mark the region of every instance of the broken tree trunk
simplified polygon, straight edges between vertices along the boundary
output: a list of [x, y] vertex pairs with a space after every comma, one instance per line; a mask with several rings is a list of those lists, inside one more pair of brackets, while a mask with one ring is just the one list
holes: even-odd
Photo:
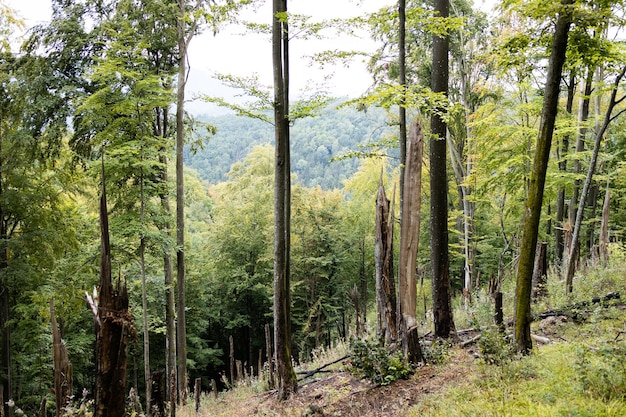
[[111, 274], [111, 246], [110, 246], [104, 170], [104, 158], [102, 164], [102, 194], [100, 200], [101, 255], [100, 284], [96, 303], [97, 313], [95, 322], [96, 338], [96, 374], [95, 397], [95, 417], [124, 417], [125, 413], [126, 376], [127, 368], [127, 345], [130, 338], [136, 337], [133, 321], [128, 309], [129, 300], [126, 286], [118, 280], [117, 285], [113, 286]]
[[395, 282], [393, 274], [393, 219], [390, 215], [390, 201], [387, 199], [382, 179], [382, 170], [381, 172], [376, 203], [376, 227], [375, 254], [376, 274], [377, 304], [381, 310], [379, 314], [381, 318], [380, 328], [378, 329], [379, 337], [385, 334], [388, 342], [392, 342], [397, 340], [396, 314], [396, 295]]
[[421, 208], [422, 170], [423, 142], [423, 134], [418, 120], [414, 119], [411, 125], [407, 154], [405, 171], [401, 228], [399, 276], [399, 304], [400, 308], [399, 317], [399, 329], [401, 333], [402, 344], [404, 353], [410, 362], [415, 363], [422, 361], [423, 357], [419, 342], [417, 330], [416, 309], [417, 286], [416, 279], [417, 254], [418, 250]]
[[532, 279], [532, 299], [535, 300], [546, 295], [547, 271], [548, 267], [547, 258], [547, 252], [548, 242], [539, 242], [537, 245], [537, 251], [535, 257], [535, 261]]
[[55, 315], [53, 299], [50, 303], [51, 324], [53, 345], [54, 383], [54, 389], [56, 409], [56, 415], [61, 416], [65, 414], [64, 409], [67, 404], [69, 399], [72, 394], [72, 366], [68, 358], [66, 347], [62, 340], [60, 331], [58, 327]]

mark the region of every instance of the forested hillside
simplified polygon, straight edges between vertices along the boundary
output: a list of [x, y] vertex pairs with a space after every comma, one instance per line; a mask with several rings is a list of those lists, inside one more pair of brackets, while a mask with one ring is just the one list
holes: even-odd
[[[388, 112], [379, 108], [375, 108], [359, 111], [354, 106], [338, 107], [342, 103], [338, 101], [330, 104], [316, 116], [296, 120], [292, 128], [292, 170], [298, 182], [307, 187], [319, 186], [326, 190], [342, 187], [342, 182], [356, 172], [360, 160], [350, 156], [359, 151], [364, 155], [373, 152], [385, 153], [397, 160], [397, 149], [372, 149], [373, 146], [388, 139], [392, 132]], [[226, 180], [226, 175], [233, 163], [240, 161], [257, 145], [273, 144], [274, 140], [273, 126], [261, 120], [231, 115], [223, 115], [215, 117], [201, 116], [197, 118], [198, 124], [206, 123], [216, 128], [216, 133], [207, 139], [203, 147], [192, 152], [188, 149], [185, 154], [185, 161], [187, 165], [197, 170], [201, 177], [213, 184]]]
[[[626, 404], [624, 317], [626, 290], [626, 3], [621, 0], [502, 0], [488, 14], [470, 0], [335, 1], [326, 8], [312, 2], [225, 0], [50, 0], [52, 18], [25, 29], [12, 1], [0, 0], [0, 407], [2, 416], [170, 416], [188, 411], [192, 392], [213, 392], [218, 410], [235, 393], [216, 395], [241, 385], [258, 390], [239, 412], [293, 415], [292, 403], [323, 400], [330, 413], [359, 416], [358, 402], [381, 401], [372, 414], [388, 416], [412, 406], [416, 415], [484, 415], [482, 398], [494, 415], [622, 415]], [[226, 27], [263, 39], [270, 75], [215, 76], [243, 91], [238, 114], [193, 120], [188, 111], [188, 45], [202, 33], [218, 35]], [[357, 97], [335, 102], [312, 82], [308, 91], [295, 94], [291, 80], [327, 77], [322, 70], [358, 62], [368, 69], [372, 83]], [[414, 405], [431, 379], [439, 384], [471, 383], [445, 391], [456, 403]], [[245, 57], [251, 73], [258, 62], [243, 47], [218, 57], [203, 51], [215, 61]], [[302, 388], [327, 370], [333, 383], [322, 395]], [[303, 370], [309, 362], [332, 356], [347, 367]], [[354, 35], [372, 46], [370, 51], [341, 50]], [[448, 365], [464, 374], [455, 381], [439, 372]], [[308, 66], [294, 65], [295, 51], [306, 52]], [[325, 12], [325, 17], [302, 15], [298, 6]], [[224, 98], [205, 95], [202, 99], [229, 107]], [[520, 390], [511, 398], [509, 382]], [[463, 399], [478, 404], [467, 411]], [[329, 49], [314, 50], [323, 40]], [[408, 386], [406, 395], [393, 392]]]

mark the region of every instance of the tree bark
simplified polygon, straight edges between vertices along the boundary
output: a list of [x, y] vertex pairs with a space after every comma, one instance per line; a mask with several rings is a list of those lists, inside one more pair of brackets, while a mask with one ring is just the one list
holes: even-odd
[[546, 292], [545, 286], [547, 281], [547, 252], [548, 242], [539, 242], [537, 246], [538, 250], [535, 257], [535, 261], [533, 270], [532, 285], [532, 299], [535, 300], [538, 298], [545, 296]]
[[288, 71], [288, 28], [285, 20], [287, 9], [287, 0], [273, 0], [273, 27], [272, 46], [274, 85], [275, 155], [274, 225], [275, 232], [274, 253], [274, 335], [276, 362], [276, 371], [278, 386], [277, 394], [279, 400], [284, 400], [297, 390], [297, 379], [291, 361], [291, 351], [290, 328], [291, 324], [290, 309], [289, 255], [290, 209], [290, 187], [291, 189], [289, 154]]
[[178, 41], [179, 54], [178, 61], [179, 67], [177, 85], [176, 132], [176, 237], [177, 247], [176, 251], [177, 267], [177, 367], [178, 399], [179, 403], [185, 405], [188, 391], [187, 370], [186, 318], [185, 310], [186, 306], [185, 262], [184, 251], [184, 235], [185, 231], [184, 218], [184, 170], [183, 161], [184, 139], [184, 104], [185, 96], [184, 91], [186, 80], [186, 63], [188, 42], [185, 36], [185, 0], [179, 0]]
[[[439, 337], [448, 338], [454, 329], [451, 302], [449, 268], [448, 237], [448, 194], [446, 161], [447, 157], [446, 143], [447, 127], [440, 113], [445, 109], [436, 109], [431, 117], [430, 162], [430, 181], [431, 203], [430, 208], [431, 258], [433, 298], [433, 309], [435, 336]], [[433, 92], [447, 95], [448, 91], [449, 65], [448, 67], [449, 35], [441, 36], [433, 35], [432, 86]], [[435, 14], [446, 19], [449, 15], [449, 0], [435, 0]]]
[[[176, 314], [173, 272], [173, 265], [169, 247], [164, 247], [163, 254], [163, 265], [166, 307], [165, 315], [166, 317], [166, 347], [165, 400], [170, 402], [170, 404], [176, 404], [177, 392], [176, 343], [176, 329], [175, 318]], [[168, 178], [167, 158], [163, 149], [159, 160], [162, 165], [161, 180], [163, 190], [160, 194], [160, 198], [165, 218], [169, 219], [171, 212], [170, 202], [167, 190]], [[171, 225], [168, 219], [161, 227], [163, 232], [170, 236], [171, 230]], [[170, 406], [170, 417], [176, 417], [176, 406]]]
[[380, 311], [381, 320], [380, 327], [378, 334], [379, 338], [385, 335], [388, 342], [392, 342], [397, 340], [397, 329], [396, 325], [397, 315], [396, 308], [397, 302], [396, 297], [395, 278], [393, 274], [393, 221], [390, 217], [390, 201], [387, 199], [382, 179], [382, 170], [381, 175], [376, 202], [376, 227], [375, 250], [377, 301]]
[[151, 380], [150, 361], [150, 346], [149, 339], [148, 314], [146, 270], [145, 265], [145, 238], [144, 234], [145, 208], [144, 183], [144, 177], [142, 172], [140, 180], [140, 207], [141, 229], [140, 246], [139, 250], [140, 254], [140, 263], [142, 287], [142, 299], [143, 321], [142, 319], [143, 335], [144, 363], [144, 373], [146, 404], [146, 416], [151, 417], [151, 388], [152, 384]]
[[609, 261], [609, 223], [610, 203], [610, 199], [609, 178], [607, 178], [607, 181], [605, 194], [602, 211], [602, 215], [600, 231], [599, 244], [599, 249], [600, 261], [605, 264]]
[[100, 282], [97, 300], [97, 314], [95, 322], [96, 336], [96, 370], [95, 417], [124, 417], [125, 413], [127, 358], [127, 346], [129, 339], [136, 337], [133, 321], [128, 309], [128, 295], [126, 287], [118, 281], [116, 287], [112, 285], [111, 268], [111, 249], [110, 245], [104, 169], [104, 160], [103, 158], [102, 175], [102, 193], [100, 201], [101, 256]]
[[[165, 401], [176, 404], [176, 351], [175, 298], [172, 257], [169, 245], [163, 245], [163, 267], [166, 305], [166, 346], [165, 377]], [[168, 161], [166, 149], [164, 145], [160, 150], [159, 161], [161, 168], [159, 197], [165, 220], [158, 228], [169, 238], [171, 234], [171, 226], [170, 221], [171, 209], [168, 190]], [[169, 113], [166, 107], [155, 111], [154, 135], [164, 139], [168, 137], [169, 127]], [[170, 409], [170, 417], [175, 417], [177, 408], [173, 406]]]
[[572, 17], [571, 5], [574, 0], [562, 0], [561, 4], [562, 8], [559, 14], [553, 39], [545, 89], [540, 128], [530, 182], [529, 192], [525, 207], [522, 241], [518, 266], [516, 289], [515, 316], [515, 338], [517, 350], [522, 353], [528, 353], [532, 348], [532, 339], [530, 334], [532, 277], [537, 240], [544, 190], [546, 174], [557, 111], [560, 82]]
[[400, 244], [399, 277], [399, 325], [404, 353], [408, 360], [412, 363], [417, 363], [423, 360], [417, 332], [416, 308], [417, 286], [416, 278], [417, 256], [419, 244], [421, 213], [422, 168], [423, 148], [423, 136], [419, 122], [415, 119], [411, 126], [407, 151], [404, 186], [404, 197], [402, 215], [402, 224]]
[[[400, 209], [402, 210], [404, 186], [404, 172], [406, 160], [407, 136], [406, 103], [407, 82], [406, 79], [406, 0], [398, 0], [399, 25], [398, 32], [398, 58], [399, 82], [403, 92], [399, 107], [399, 138], [400, 160]], [[400, 217], [402, 220], [402, 215], [400, 212]]]
[[53, 345], [54, 388], [56, 411], [57, 417], [60, 417], [65, 414], [64, 408], [66, 407], [72, 394], [73, 384], [72, 366], [69, 360], [66, 347], [62, 340], [60, 331], [58, 327], [55, 315], [53, 299], [50, 303], [51, 325]]

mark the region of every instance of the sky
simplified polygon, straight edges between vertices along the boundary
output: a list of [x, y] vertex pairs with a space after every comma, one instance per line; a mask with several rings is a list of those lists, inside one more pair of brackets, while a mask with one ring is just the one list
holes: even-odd
[[[198, 94], [204, 94], [234, 99], [237, 92], [222, 85], [212, 77], [214, 73], [230, 74], [242, 77], [258, 76], [261, 83], [270, 87], [272, 83], [271, 45], [269, 37], [242, 33], [242, 29], [233, 25], [223, 29], [214, 36], [209, 31], [193, 38], [189, 48], [190, 71], [186, 94], [189, 99]], [[365, 63], [357, 59], [346, 68], [342, 65], [332, 66], [322, 69], [311, 63], [310, 57], [313, 53], [331, 49], [374, 51], [376, 45], [367, 39], [343, 36], [334, 39], [312, 40], [292, 39], [290, 44], [291, 91], [294, 97], [306, 95], [306, 91], [322, 89], [334, 97], [355, 97], [364, 93], [373, 81], [366, 69]], [[350, 17], [377, 10], [387, 5], [396, 4], [396, 0], [291, 0], [288, 7], [291, 13], [311, 16], [312, 21], [341, 17]], [[8, 5], [19, 13], [28, 27], [50, 20], [51, 14], [50, 0], [4, 0]], [[271, 2], [266, 1], [264, 6], [244, 13], [241, 19], [262, 23], [271, 23]], [[216, 107], [198, 100], [192, 100], [186, 107], [193, 113], [220, 113]], [[475, 0], [475, 4], [487, 10], [494, 0]]]

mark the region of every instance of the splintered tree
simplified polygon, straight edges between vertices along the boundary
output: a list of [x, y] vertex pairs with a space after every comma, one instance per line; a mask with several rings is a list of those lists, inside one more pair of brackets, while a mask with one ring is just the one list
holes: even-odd
[[404, 192], [402, 214], [402, 224], [400, 246], [399, 284], [399, 330], [401, 334], [402, 344], [404, 353], [410, 362], [417, 363], [423, 359], [417, 331], [416, 308], [416, 268], [421, 215], [420, 208], [421, 204], [423, 141], [423, 136], [420, 124], [416, 118], [411, 125], [407, 149], [406, 162], [404, 173]]
[[530, 331], [532, 278], [534, 262], [547, 168], [557, 112], [559, 92], [562, 70], [565, 60], [568, 38], [568, 34], [572, 19], [572, 11], [570, 6], [574, 0], [562, 0], [553, 40], [546, 82], [539, 135], [537, 141], [534, 163], [531, 175], [529, 193], [527, 198], [517, 276], [515, 311], [515, 338], [518, 352], [527, 353], [532, 349], [532, 341]]
[[378, 312], [377, 327], [378, 337], [382, 339], [386, 338], [387, 341], [392, 342], [397, 340], [396, 311], [396, 296], [395, 281], [393, 273], [393, 216], [390, 212], [390, 202], [386, 195], [381, 170], [381, 177], [379, 182], [378, 191], [376, 202], [376, 226], [375, 249], [376, 287], [376, 295]]
[[289, 126], [289, 75], [287, 5], [287, 0], [273, 0], [272, 54], [273, 60], [274, 90], [275, 154], [274, 213], [274, 319], [276, 370], [278, 381], [278, 399], [287, 399], [297, 388], [297, 380], [291, 361], [291, 353], [290, 326], [291, 322], [290, 307], [290, 233], [291, 199]]
[[115, 287], [112, 282], [111, 261], [111, 247], [109, 237], [109, 231], [104, 168], [103, 158], [102, 175], [102, 194], [100, 198], [101, 263], [99, 288], [96, 300], [91, 300], [92, 308], [95, 308], [96, 357], [95, 417], [124, 417], [125, 413], [127, 357], [127, 345], [130, 339], [135, 336], [135, 330], [132, 318], [128, 308], [129, 302], [126, 285], [118, 281]]
[[50, 300], [50, 306], [51, 328], [52, 332], [53, 348], [54, 382], [54, 388], [56, 411], [58, 417], [64, 414], [64, 408], [67, 404], [72, 394], [72, 383], [73, 379], [72, 366], [69, 360], [66, 347], [62, 340], [61, 333], [56, 319], [53, 300]]

